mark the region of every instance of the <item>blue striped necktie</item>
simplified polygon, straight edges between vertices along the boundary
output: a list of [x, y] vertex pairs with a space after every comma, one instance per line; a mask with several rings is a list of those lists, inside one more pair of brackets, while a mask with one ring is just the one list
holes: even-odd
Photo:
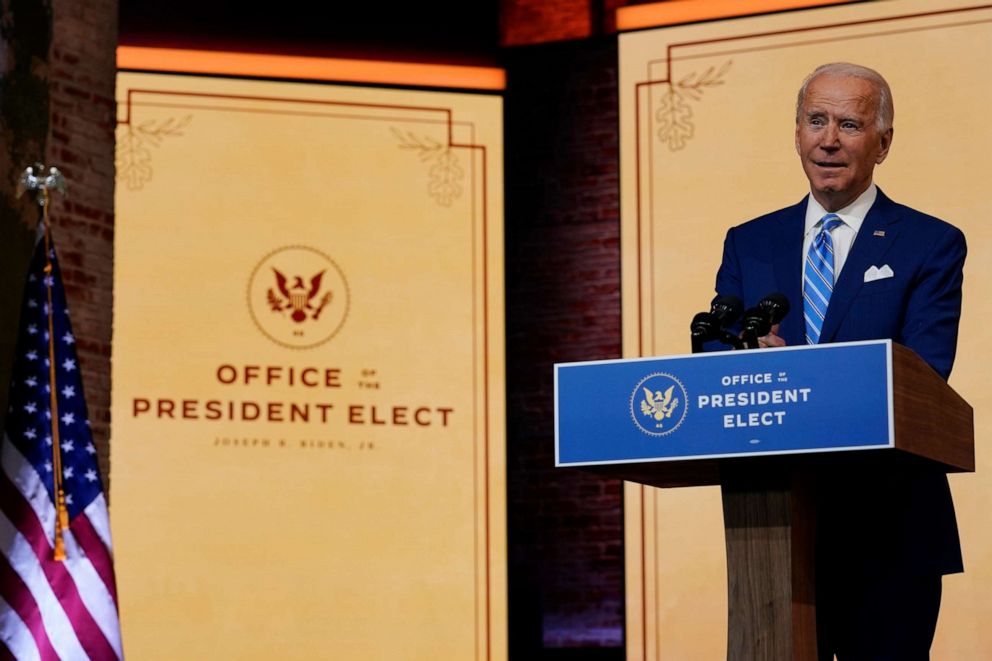
[[824, 216], [820, 221], [821, 227], [810, 246], [804, 266], [804, 282], [803, 291], [806, 338], [807, 344], [818, 344], [825, 316], [835, 281], [834, 266], [834, 248], [830, 232], [844, 222], [835, 214], [831, 213]]

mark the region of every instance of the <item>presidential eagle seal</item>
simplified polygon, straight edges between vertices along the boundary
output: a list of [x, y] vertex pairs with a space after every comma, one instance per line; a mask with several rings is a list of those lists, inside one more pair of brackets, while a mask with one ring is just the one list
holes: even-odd
[[669, 374], [660, 372], [650, 374], [637, 383], [631, 394], [629, 406], [632, 419], [639, 430], [649, 435], [659, 437], [666, 436], [676, 431], [685, 419], [688, 408], [687, 404], [688, 396], [684, 386], [677, 378]]
[[323, 252], [304, 246], [287, 246], [269, 253], [256, 266], [250, 276], [247, 295], [250, 314], [256, 326], [266, 337], [284, 347], [302, 349], [315, 347], [331, 339], [341, 328], [347, 316], [349, 307], [349, 289], [343, 273], [336, 263]]

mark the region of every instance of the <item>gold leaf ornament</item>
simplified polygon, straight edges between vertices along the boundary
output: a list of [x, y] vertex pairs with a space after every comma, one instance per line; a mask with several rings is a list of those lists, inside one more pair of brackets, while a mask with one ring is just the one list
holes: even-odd
[[165, 138], [172, 138], [184, 135], [184, 130], [191, 120], [191, 115], [180, 119], [172, 118], [157, 121], [150, 120], [136, 126], [130, 124], [118, 136], [115, 158], [118, 179], [124, 181], [129, 190], [139, 190], [152, 179], [152, 147], [160, 147]]
[[694, 126], [692, 122], [693, 113], [691, 108], [681, 95], [670, 87], [662, 100], [661, 106], [656, 112], [656, 120], [659, 124], [657, 134], [660, 140], [668, 145], [671, 150], [682, 150], [694, 134]]
[[421, 162], [430, 164], [428, 171], [428, 195], [440, 205], [447, 207], [462, 195], [461, 181], [464, 176], [464, 171], [459, 160], [450, 146], [428, 136], [421, 137], [409, 131], [402, 131], [391, 127], [391, 131], [398, 141], [398, 147], [402, 150], [415, 152]]
[[461, 187], [459, 183], [464, 173], [457, 159], [450, 149], [438, 156], [430, 170], [430, 180], [428, 188], [429, 195], [443, 206], [448, 206], [461, 195]]
[[700, 72], [690, 72], [674, 83], [667, 83], [654, 116], [657, 127], [656, 134], [659, 141], [667, 145], [671, 151], [681, 150], [694, 135], [693, 111], [689, 102], [697, 103], [701, 101], [706, 91], [724, 84], [724, 76], [733, 64], [731, 59], [719, 67], [711, 66]]

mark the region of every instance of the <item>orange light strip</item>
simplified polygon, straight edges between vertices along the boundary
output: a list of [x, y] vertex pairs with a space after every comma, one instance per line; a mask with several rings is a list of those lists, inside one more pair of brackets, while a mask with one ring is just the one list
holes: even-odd
[[315, 80], [498, 91], [506, 88], [506, 74], [502, 68], [476, 66], [310, 57], [127, 46], [119, 46], [117, 50], [117, 69], [125, 69]]
[[631, 5], [618, 8], [616, 12], [617, 31], [631, 30], [758, 14], [794, 9], [847, 3], [853, 0], [749, 0], [745, 2], [738, 0], [669, 0], [649, 4]]

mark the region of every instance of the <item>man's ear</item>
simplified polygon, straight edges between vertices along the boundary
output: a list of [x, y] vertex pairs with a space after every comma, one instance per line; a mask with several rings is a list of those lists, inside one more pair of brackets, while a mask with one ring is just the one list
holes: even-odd
[[880, 151], [876, 159], [876, 164], [881, 164], [887, 157], [891, 144], [894, 132], [894, 128], [891, 127], [880, 136]]

